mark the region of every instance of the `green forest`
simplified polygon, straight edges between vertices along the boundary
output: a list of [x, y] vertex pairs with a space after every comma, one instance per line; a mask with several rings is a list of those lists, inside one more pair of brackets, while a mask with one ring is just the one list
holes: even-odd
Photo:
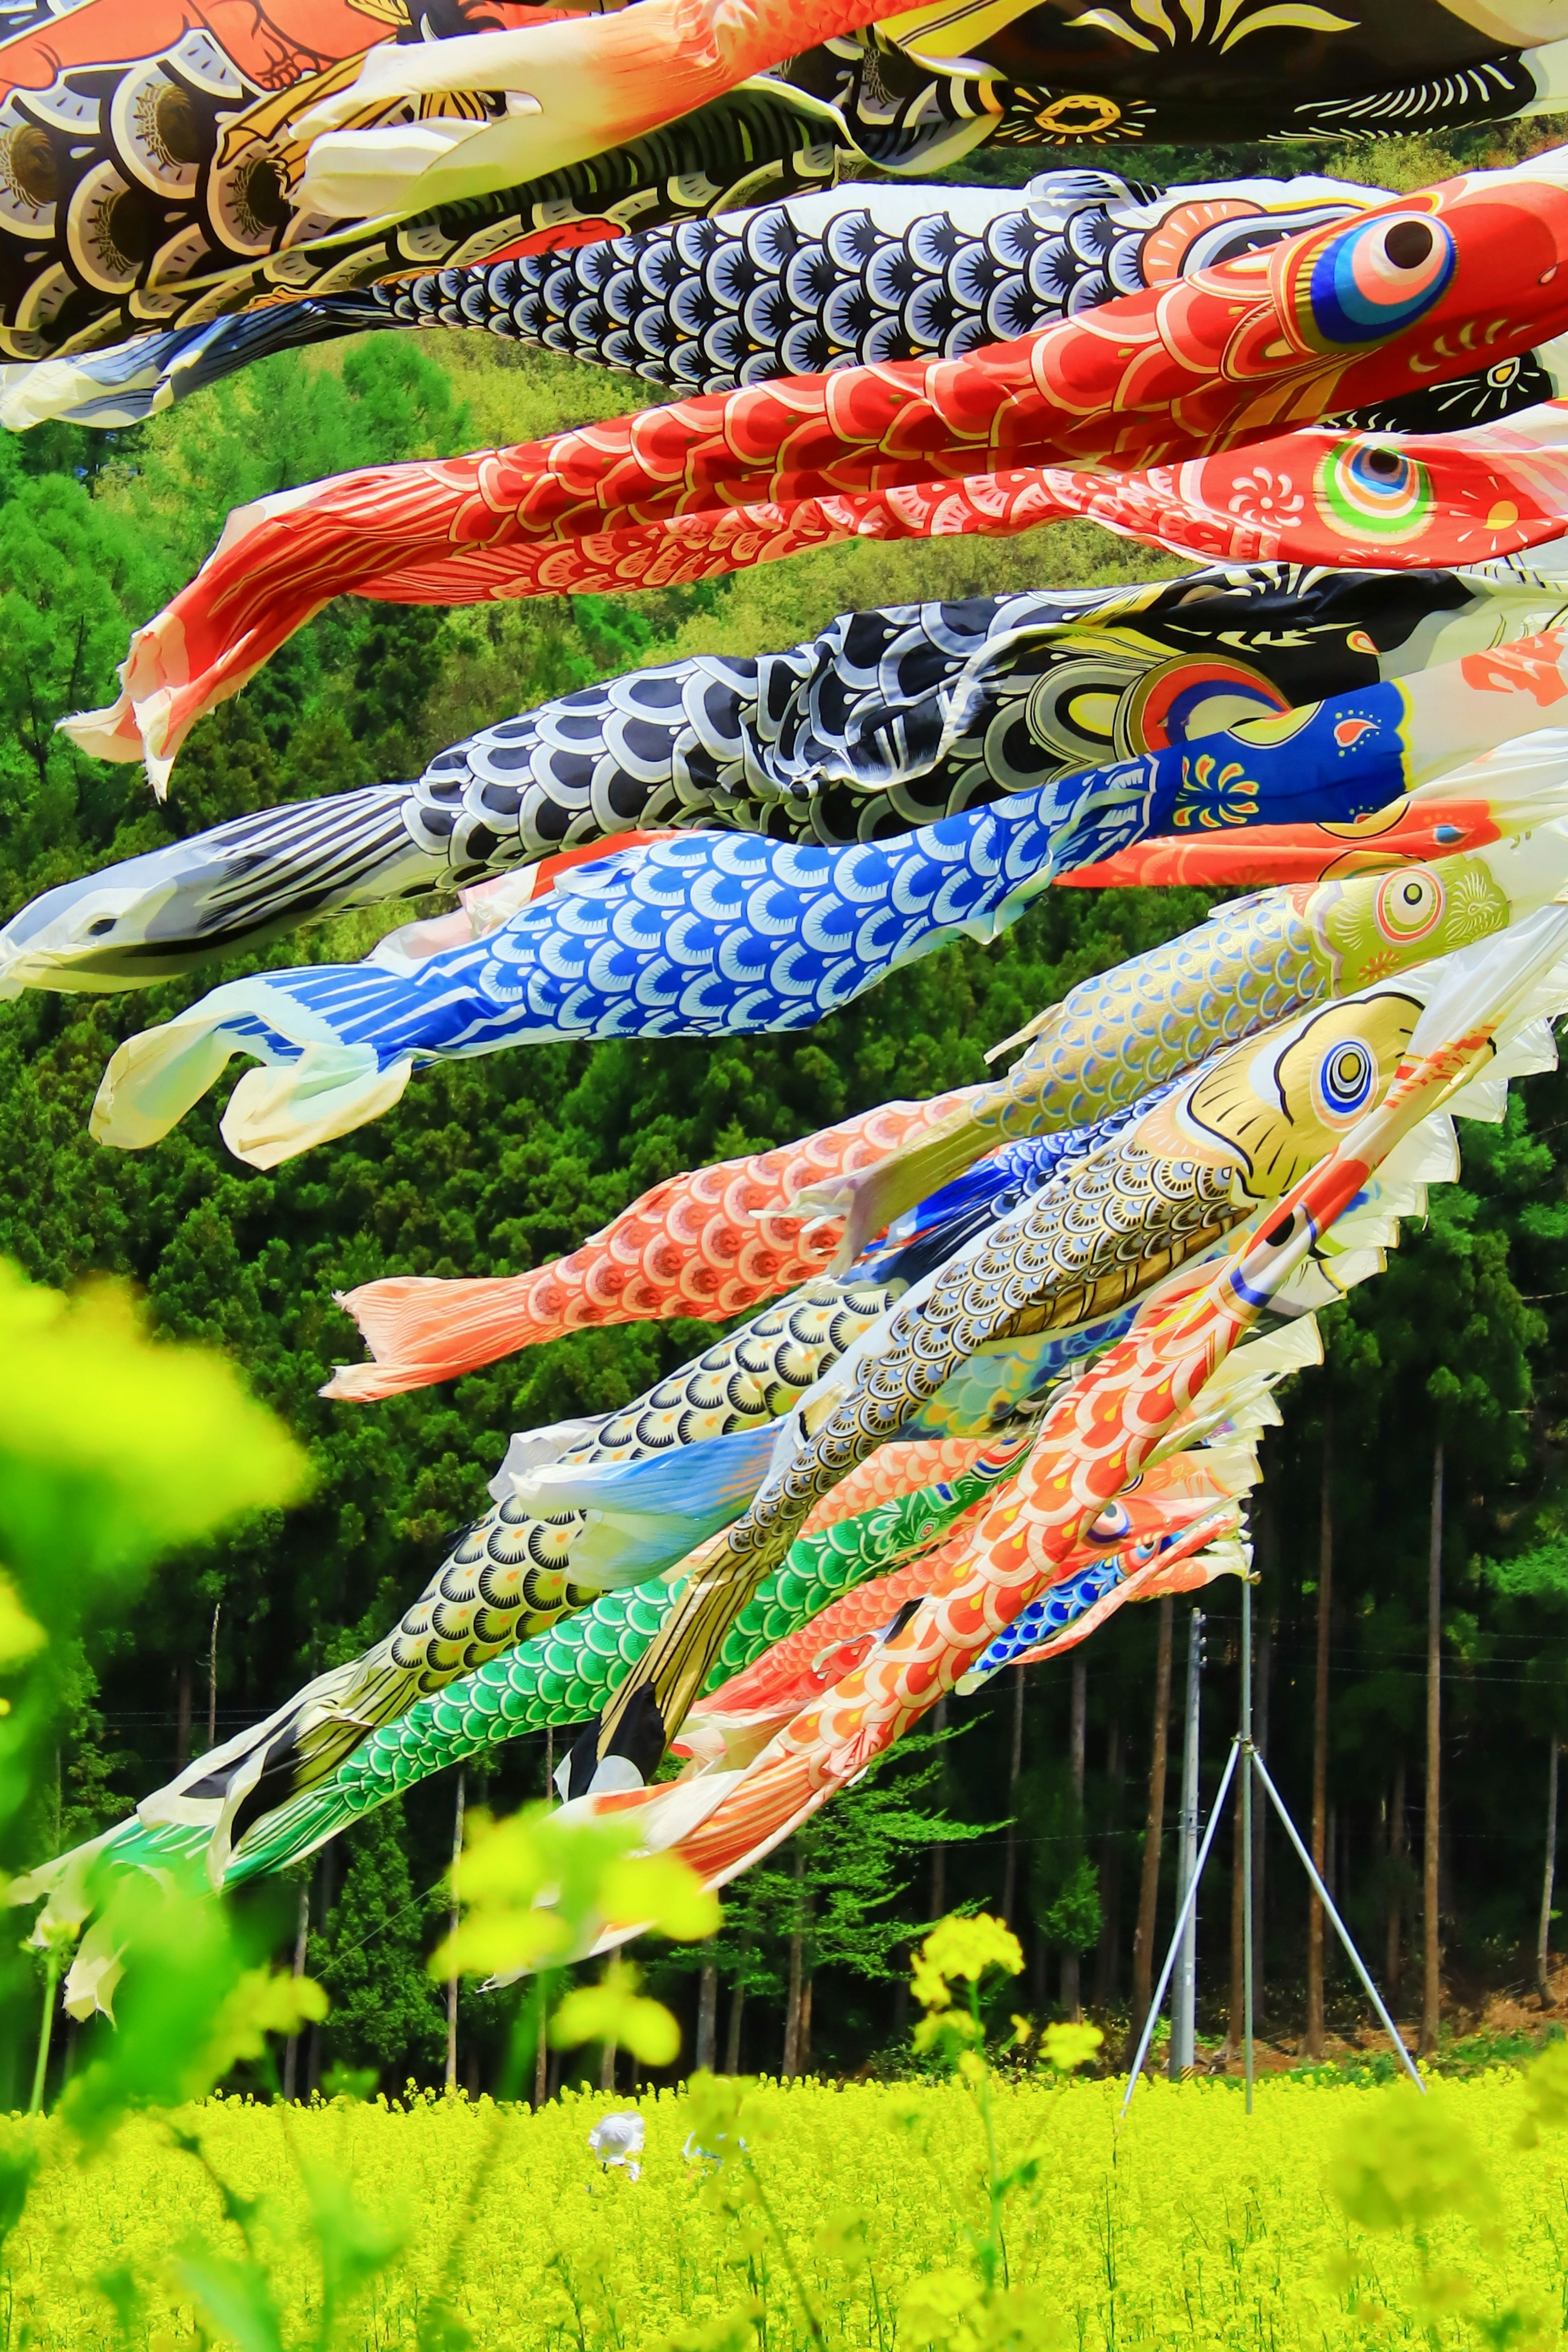
[[[365, 1408], [321, 1402], [317, 1388], [360, 1344], [332, 1294], [385, 1273], [513, 1274], [573, 1246], [652, 1182], [710, 1160], [768, 1148], [892, 1096], [920, 1096], [982, 1076], [984, 1052], [1077, 981], [1202, 919], [1203, 893], [1058, 891], [996, 946], [951, 945], [804, 1038], [531, 1048], [423, 1074], [381, 1121], [268, 1174], [231, 1160], [216, 1135], [226, 1087], [152, 1151], [132, 1157], [91, 1143], [87, 1109], [114, 1045], [258, 959], [132, 996], [26, 995], [0, 1006], [0, 1251], [50, 1285], [125, 1277], [158, 1330], [219, 1346], [309, 1448], [311, 1499], [165, 1566], [129, 1623], [77, 1654], [53, 1790], [33, 1827], [38, 1859], [98, 1831], [188, 1759], [381, 1633], [476, 1512], [511, 1432], [623, 1403], [715, 1335], [679, 1322], [580, 1334], [453, 1383]], [[444, 610], [340, 601], [195, 732], [160, 807], [138, 769], [97, 765], [53, 730], [60, 714], [106, 700], [128, 634], [195, 570], [234, 505], [351, 466], [523, 439], [634, 406], [647, 387], [483, 337], [444, 332], [372, 336], [272, 360], [132, 432], [45, 426], [0, 445], [0, 887], [5, 915], [48, 886], [250, 809], [409, 775], [469, 730], [601, 676], [695, 652], [782, 647], [855, 605], [1152, 577], [1182, 567], [1079, 524], [999, 543], [853, 544], [696, 589]], [[1327, 1365], [1289, 1384], [1256, 1512], [1260, 1697], [1269, 1764], [1300, 1821], [1311, 1815], [1319, 1657], [1326, 1669], [1324, 1843], [1334, 1895], [1405, 2019], [1418, 2009], [1433, 1449], [1443, 1445], [1441, 1890], [1446, 2008], [1456, 2031], [1497, 1994], [1534, 1995], [1551, 1747], [1568, 1717], [1568, 1079], [1544, 1075], [1515, 1087], [1504, 1126], [1462, 1128], [1464, 1170], [1376, 1280], [1323, 1321]], [[794, 2064], [831, 2075], [895, 2063], [910, 1943], [956, 1904], [1004, 1910], [1025, 1943], [1036, 2015], [1082, 2006], [1119, 2033], [1128, 2014], [1156, 1722], [1160, 1611], [1126, 1610], [1069, 1665], [998, 1676], [733, 1891], [716, 1947], [645, 1959], [695, 2047], [705, 1958], [716, 1971], [718, 2059], [762, 2072]], [[333, 2002], [301, 2058], [301, 2090], [353, 2069], [392, 2089], [442, 2079], [447, 2019], [423, 1960], [442, 1932], [456, 1793], [450, 1775], [362, 1823], [285, 1891], [280, 1938], [307, 1906], [310, 1964]], [[1273, 2037], [1299, 2036], [1305, 2006], [1306, 1889], [1276, 1830], [1264, 1842], [1264, 2021]], [[1203, 1781], [1212, 1794], [1237, 1714], [1239, 1593], [1228, 1580], [1208, 1591]], [[1223, 2034], [1230, 2008], [1229, 1831], [1201, 1909], [1200, 2028]], [[462, 1993], [458, 2079], [491, 2087], [514, 1995]], [[361, 954], [406, 910], [323, 924], [259, 959], [278, 965]], [[1422, 146], [1291, 161], [1412, 186], [1453, 168], [1454, 157]], [[544, 1743], [524, 1739], [465, 1798], [503, 1811], [544, 1793]], [[1140, 175], [1187, 179], [1282, 167], [1272, 155], [1141, 156]], [[1173, 1916], [1179, 1697], [1174, 1697], [1156, 1948]], [[1330, 2025], [1364, 2014], [1346, 1968], [1329, 1964]], [[1186, 1610], [1176, 1610], [1175, 1690], [1182, 1684]]]

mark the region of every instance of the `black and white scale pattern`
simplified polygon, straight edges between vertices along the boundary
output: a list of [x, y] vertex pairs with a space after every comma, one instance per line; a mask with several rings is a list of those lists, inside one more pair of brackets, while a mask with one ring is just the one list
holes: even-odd
[[[1066, 167], [1036, 178], [1024, 192], [925, 186], [837, 186], [751, 213], [699, 217], [569, 251], [444, 269], [359, 291], [342, 324], [481, 329], [686, 392], [716, 392], [787, 374], [829, 372], [868, 362], [948, 356], [1035, 331], [1145, 288], [1156, 235], [1160, 268], [1190, 274], [1381, 200], [1381, 192], [1316, 178], [1156, 189], [1104, 171]], [[1493, 421], [1556, 395], [1552, 353], [1531, 353], [1390, 400], [1343, 421], [1379, 432], [1444, 433]], [[1203, 226], [1204, 200], [1218, 194], [1256, 205], [1251, 214]]]
[[437, 755], [416, 785], [404, 822], [430, 856], [444, 855], [455, 881], [631, 828], [717, 826], [834, 844], [897, 834], [960, 810], [1146, 749], [1141, 699], [1156, 668], [1174, 689], [1188, 672], [1200, 697], [1220, 656], [1219, 704], [1192, 703], [1186, 733], [1233, 723], [1232, 692], [1299, 705], [1375, 680], [1379, 656], [1406, 643], [1429, 616], [1465, 609], [1470, 593], [1453, 573], [1368, 574], [1264, 565], [1223, 568], [1130, 589], [1027, 593], [869, 610], [840, 616], [810, 643], [759, 656], [702, 656], [610, 679], [491, 726]]
[[[316, 916], [470, 884], [569, 848], [640, 829], [706, 827], [833, 845], [896, 835], [937, 817], [1256, 715], [1367, 685], [1412, 658], [1431, 659], [1447, 618], [1466, 614], [1478, 593], [1456, 573], [1340, 572], [1275, 564], [1224, 567], [1131, 587], [1035, 593], [874, 609], [839, 616], [811, 641], [757, 656], [703, 655], [591, 685], [485, 729], [438, 754], [421, 778], [250, 814], [42, 894], [0, 929], [0, 985], [89, 991], [144, 986], [262, 943]], [[1556, 590], [1519, 582], [1528, 628], [1552, 625], [1562, 612]]]
[[685, 391], [716, 391], [787, 375], [909, 358], [948, 357], [1024, 334], [1145, 288], [1150, 241], [1176, 216], [1195, 215], [1178, 266], [1185, 274], [1362, 210], [1377, 194], [1320, 179], [1227, 184], [1224, 194], [1255, 207], [1246, 216], [1199, 226], [1207, 187], [1158, 190], [1103, 171], [1066, 169], [1041, 175], [1024, 191], [914, 186], [835, 187], [750, 213], [700, 218], [567, 251], [445, 269], [367, 292], [390, 323], [482, 329]]

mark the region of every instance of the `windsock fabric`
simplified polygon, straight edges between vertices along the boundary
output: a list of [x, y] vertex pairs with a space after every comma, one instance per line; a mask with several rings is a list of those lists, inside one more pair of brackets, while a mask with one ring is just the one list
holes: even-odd
[[884, 141], [895, 153], [910, 125], [935, 141], [945, 126], [953, 152], [984, 142], [1087, 149], [1101, 145], [1380, 138], [1562, 107], [1568, 89], [1568, 60], [1560, 17], [1548, 0], [1479, 8], [1437, 0], [1402, 0], [1395, 9], [1322, 9], [1303, 0], [1183, 0], [1181, 6], [1140, 5], [1140, 0], [1068, 0], [1046, 9], [1035, 0], [932, 0], [854, 41], [841, 38], [794, 68], [801, 79], [835, 101], [870, 154]]
[[[766, 503], [891, 494], [1007, 466], [1146, 467], [1260, 439], [1389, 393], [1441, 367], [1461, 334], [1503, 356], [1530, 348], [1568, 318], [1568, 195], [1560, 155], [1497, 174], [1471, 174], [1373, 210], [1349, 227], [1333, 225], [956, 361], [896, 362], [701, 396], [506, 452], [352, 474], [236, 511], [199, 577], [133, 638], [116, 705], [66, 722], [81, 748], [108, 760], [148, 757], [161, 780], [193, 719], [232, 692], [334, 593], [375, 592], [469, 602], [486, 570], [517, 593], [515, 551], [592, 547], [597, 536]], [[570, 555], [555, 586], [580, 586]]]
[[[1078, 775], [886, 842], [815, 850], [739, 835], [678, 836], [569, 873], [551, 894], [474, 945], [436, 954], [407, 975], [368, 964], [269, 973], [225, 984], [176, 1019], [126, 1042], [112, 1059], [93, 1108], [99, 1140], [140, 1149], [165, 1134], [240, 1050], [269, 1066], [241, 1079], [224, 1119], [224, 1136], [237, 1156], [268, 1166], [391, 1108], [419, 1063], [552, 1036], [714, 1034], [806, 1028], [956, 931], [993, 937], [1057, 871], [1151, 836], [1288, 821], [1349, 822], [1490, 745], [1518, 735], [1565, 694], [1563, 640], [1549, 635], [1121, 763]], [[877, 1224], [856, 1231], [854, 1252]]]
[[[843, 614], [806, 644], [749, 657], [706, 655], [613, 678], [499, 721], [439, 753], [415, 784], [378, 786], [246, 815], [46, 892], [0, 929], [0, 994], [28, 986], [85, 991], [147, 985], [283, 934], [295, 923], [428, 889], [457, 887], [465, 913], [397, 932], [375, 950], [375, 961], [406, 971], [434, 950], [486, 935], [608, 840], [627, 847], [662, 829], [722, 829], [829, 844], [879, 838], [1018, 793], [1078, 768], [1188, 740], [1244, 716], [1267, 715], [1552, 627], [1568, 608], [1568, 580], [1321, 571], [1279, 564], [1222, 568], [1134, 587], [1016, 594]], [[1224, 878], [1213, 842], [1188, 846], [1204, 877]], [[1244, 871], [1260, 880], [1295, 879], [1298, 870], [1266, 872], [1272, 836]], [[1084, 880], [1124, 878], [1134, 867], [1082, 870]], [[1458, 845], [1428, 839], [1416, 856]]]
[[[501, 219], [528, 198], [520, 184], [581, 167], [727, 95], [797, 47], [873, 21], [884, 0], [642, 0], [640, 16], [525, 5], [521, 0], [444, 0], [413, 13], [400, 0], [277, 0], [246, 11], [174, 0], [134, 10], [122, 0], [89, 0], [14, 32], [0, 51], [0, 348], [15, 362], [99, 348], [177, 320], [200, 328], [254, 296], [317, 284], [329, 293], [345, 263], [353, 284], [369, 257], [330, 247], [344, 225], [371, 221], [371, 252], [384, 251], [391, 220], [511, 193]], [[785, 117], [831, 113], [805, 95], [775, 106], [764, 158], [782, 161], [800, 142]], [[701, 135], [664, 160], [700, 171]], [[410, 54], [389, 72], [375, 51], [401, 46]], [[651, 158], [632, 166], [645, 184]]]
[[[549, 245], [542, 231], [505, 259], [447, 266], [192, 325], [12, 378], [0, 391], [0, 422], [133, 423], [270, 352], [356, 331], [437, 326], [524, 341], [684, 391], [719, 392], [779, 376], [894, 359], [952, 357], [1279, 240], [1304, 227], [1355, 216], [1387, 195], [1353, 184], [1313, 178], [1248, 181], [1155, 190], [1110, 173], [1074, 169], [1043, 174], [1024, 191], [899, 184], [832, 187], [749, 210], [614, 231], [603, 221], [604, 241]], [[1548, 372], [1531, 354], [1500, 398], [1550, 397]]]
[[[1567, 986], [1568, 913], [1552, 907], [1448, 962], [1396, 1064], [1347, 1117], [1337, 1145], [1291, 1188], [1264, 1222], [1247, 1227], [1217, 1273], [1186, 1301], [1136, 1330], [1065, 1391], [1048, 1414], [1013, 1487], [990, 1506], [965, 1559], [944, 1570], [919, 1609], [858, 1665], [788, 1724], [748, 1766], [669, 1786], [580, 1799], [589, 1814], [606, 1805], [636, 1822], [643, 1846], [677, 1850], [710, 1885], [719, 1885], [772, 1849], [893, 1743], [965, 1675], [1037, 1595], [1060, 1578], [1083, 1532], [1198, 1403], [1203, 1388], [1396, 1144], [1486, 1064], [1506, 1023], [1521, 1010], [1560, 1009]], [[630, 1929], [602, 1935], [596, 1949], [623, 1942]]]
[[961, 1105], [960, 1093], [923, 1103], [892, 1103], [789, 1146], [674, 1177], [654, 1187], [577, 1250], [537, 1271], [514, 1276], [452, 1282], [420, 1276], [390, 1276], [340, 1297], [371, 1349], [374, 1362], [341, 1366], [320, 1393], [361, 1403], [449, 1378], [567, 1331], [616, 1322], [680, 1315], [724, 1321], [827, 1270], [841, 1243], [842, 1219], [789, 1204], [809, 1184], [878, 1160], [899, 1143], [937, 1124]]

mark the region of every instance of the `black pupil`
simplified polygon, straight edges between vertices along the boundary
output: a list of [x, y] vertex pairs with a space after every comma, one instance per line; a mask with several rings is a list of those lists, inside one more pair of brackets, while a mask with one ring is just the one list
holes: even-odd
[[1385, 247], [1388, 258], [1396, 268], [1416, 269], [1429, 257], [1433, 248], [1434, 239], [1432, 229], [1427, 223], [1418, 220], [1406, 220], [1395, 224], [1386, 234]]
[[1402, 469], [1402, 461], [1397, 454], [1385, 448], [1375, 448], [1367, 453], [1365, 462], [1368, 472], [1381, 478], [1391, 478], [1398, 475]]
[[115, 927], [115, 918], [102, 917], [93, 920], [89, 927], [89, 935], [98, 936], [108, 932]]

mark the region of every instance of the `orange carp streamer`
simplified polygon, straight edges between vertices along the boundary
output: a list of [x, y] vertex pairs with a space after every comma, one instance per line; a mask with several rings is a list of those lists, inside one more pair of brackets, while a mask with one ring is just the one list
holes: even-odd
[[580, 1248], [537, 1271], [514, 1276], [453, 1280], [416, 1276], [387, 1277], [338, 1297], [358, 1323], [375, 1360], [338, 1369], [321, 1395], [364, 1402], [450, 1378], [568, 1331], [634, 1320], [675, 1317], [726, 1320], [827, 1270], [842, 1241], [842, 1216], [789, 1205], [806, 1186], [871, 1165], [956, 1111], [975, 1090], [959, 1089], [925, 1103], [890, 1103], [792, 1144], [674, 1177], [653, 1188]]

